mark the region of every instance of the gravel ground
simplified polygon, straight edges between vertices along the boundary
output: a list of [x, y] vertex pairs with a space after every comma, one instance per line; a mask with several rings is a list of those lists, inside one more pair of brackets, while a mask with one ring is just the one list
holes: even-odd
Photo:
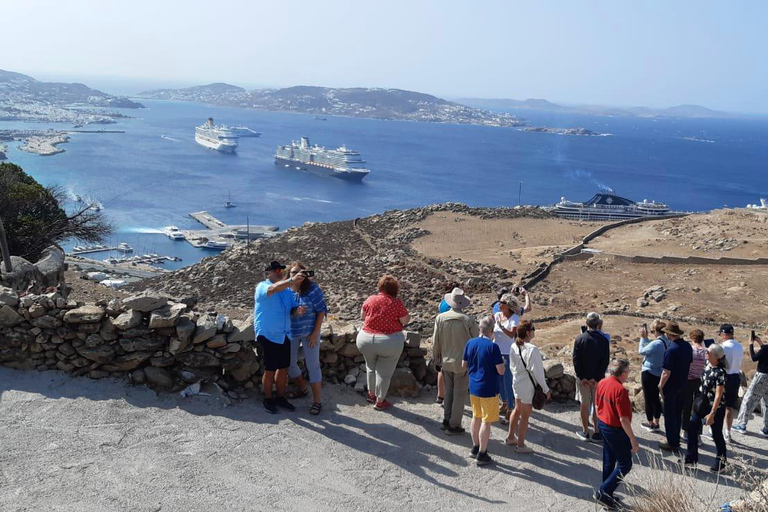
[[[468, 460], [469, 436], [447, 437], [439, 429], [440, 408], [425, 396], [419, 401], [398, 401], [392, 413], [376, 412], [347, 387], [325, 385], [325, 410], [318, 418], [308, 415], [309, 399], [297, 400], [298, 411], [268, 416], [257, 401], [228, 405], [218, 397], [162, 395], [118, 381], [80, 379], [53, 372], [20, 372], [0, 367], [0, 511], [111, 511], [312, 510], [483, 510], [499, 508], [514, 511], [585, 511], [597, 509], [589, 497], [600, 479], [601, 447], [575, 439], [576, 405], [553, 404], [544, 412], [535, 412], [529, 438], [535, 455], [518, 455], [500, 442], [505, 432], [496, 426], [489, 451], [497, 463], [480, 469]], [[644, 448], [628, 481], [645, 489], [668, 475], [647, 467], [659, 438], [640, 430], [638, 417], [634, 420]], [[718, 504], [741, 494], [729, 477], [719, 482], [704, 469], [686, 480], [702, 496], [714, 496]], [[768, 439], [751, 435], [739, 437], [735, 453], [757, 455], [761, 466], [768, 460]], [[712, 441], [705, 444], [701, 463], [712, 463]], [[663, 462], [672, 468], [673, 459], [667, 456]]]

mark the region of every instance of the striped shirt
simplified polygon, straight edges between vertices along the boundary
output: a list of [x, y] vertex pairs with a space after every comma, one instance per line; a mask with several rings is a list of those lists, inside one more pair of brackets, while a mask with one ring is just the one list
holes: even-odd
[[701, 379], [708, 360], [707, 357], [707, 348], [698, 348], [692, 344], [693, 354], [693, 359], [689, 369], [688, 380]]
[[301, 296], [298, 292], [294, 292], [294, 296], [297, 303], [301, 306], [305, 306], [308, 310], [304, 315], [291, 317], [291, 321], [292, 333], [294, 337], [307, 337], [313, 332], [316, 322], [317, 314], [322, 313], [327, 313], [327, 308], [323, 292], [313, 281], [307, 294]]

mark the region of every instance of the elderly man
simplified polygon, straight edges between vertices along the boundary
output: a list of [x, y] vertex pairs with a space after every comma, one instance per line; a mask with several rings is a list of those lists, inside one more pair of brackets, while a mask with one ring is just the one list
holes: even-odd
[[465, 346], [470, 339], [478, 336], [478, 327], [474, 318], [462, 312], [471, 302], [460, 288], [454, 288], [450, 293], [445, 295], [444, 300], [450, 307], [449, 311], [439, 314], [436, 318], [433, 336], [433, 352], [436, 363], [441, 365], [442, 369], [445, 393], [444, 398], [444, 419], [441, 427], [447, 435], [457, 435], [465, 432], [461, 425], [468, 387], [468, 377], [467, 370], [461, 365]]
[[665, 420], [665, 431], [667, 440], [659, 443], [660, 449], [680, 454], [680, 434], [682, 417], [684, 393], [686, 387], [689, 370], [693, 359], [692, 348], [690, 344], [681, 338], [684, 333], [676, 322], [667, 322], [663, 330], [670, 341], [670, 345], [664, 355], [662, 366], [662, 374], [659, 385], [659, 390], [663, 400], [663, 412]]
[[[300, 283], [306, 278], [302, 273], [284, 279], [285, 266], [273, 260], [265, 269], [266, 279], [258, 284], [255, 291], [254, 331], [264, 359], [265, 371], [262, 379], [263, 403], [265, 410], [274, 415], [279, 407], [292, 412], [296, 409], [285, 397], [291, 353], [291, 314], [301, 315], [305, 313], [305, 308], [297, 304], [293, 291], [289, 288], [292, 283]], [[276, 388], [276, 398], [272, 398], [273, 384]]]
[[[599, 313], [591, 312], [586, 317], [587, 330], [575, 339], [573, 350], [573, 361], [577, 382], [577, 387], [580, 404], [580, 411], [582, 430], [576, 433], [583, 441], [601, 442], [602, 437], [597, 427], [597, 411], [594, 406], [595, 391], [599, 382], [604, 378], [610, 359], [610, 349], [609, 340], [598, 330], [602, 323]], [[589, 426], [590, 408], [593, 408], [593, 424], [596, 429], [590, 437]]]
[[729, 442], [731, 439], [731, 432], [733, 421], [733, 415], [734, 409], [738, 414], [738, 393], [741, 382], [740, 377], [740, 373], [744, 352], [742, 345], [734, 338], [734, 329], [732, 325], [728, 324], [722, 324], [719, 330], [719, 333], [727, 364], [726, 371], [725, 400], [726, 409], [725, 416], [725, 440]]

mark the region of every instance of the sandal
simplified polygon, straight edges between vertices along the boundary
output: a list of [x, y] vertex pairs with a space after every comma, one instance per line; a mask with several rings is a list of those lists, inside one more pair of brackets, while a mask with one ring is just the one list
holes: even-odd
[[300, 389], [292, 390], [286, 393], [284, 397], [291, 399], [295, 399], [302, 398], [308, 395], [309, 391], [309, 389], [307, 388], [303, 390]]
[[318, 402], [314, 402], [311, 408], [310, 409], [310, 414], [313, 415], [317, 415], [321, 412], [322, 408], [322, 404]]

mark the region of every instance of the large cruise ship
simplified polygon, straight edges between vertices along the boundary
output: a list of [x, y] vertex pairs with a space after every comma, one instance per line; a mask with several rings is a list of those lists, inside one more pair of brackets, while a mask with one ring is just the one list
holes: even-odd
[[343, 146], [333, 151], [317, 145], [311, 146], [307, 137], [302, 137], [300, 142], [293, 141], [290, 145], [278, 146], [275, 155], [275, 163], [290, 168], [314, 172], [352, 181], [360, 181], [371, 172], [366, 167], [366, 163], [362, 158], [359, 152], [349, 149]]
[[568, 201], [564, 197], [551, 209], [555, 214], [564, 218], [582, 220], [618, 220], [643, 217], [663, 216], [672, 213], [666, 204], [650, 201], [635, 202], [629, 199], [618, 196], [611, 190], [602, 190], [585, 203]]
[[203, 146], [217, 151], [230, 153], [234, 152], [238, 145], [239, 136], [228, 127], [223, 125], [218, 126], [214, 124], [213, 118], [208, 118], [207, 122], [200, 126], [196, 127], [195, 138], [196, 142]]

